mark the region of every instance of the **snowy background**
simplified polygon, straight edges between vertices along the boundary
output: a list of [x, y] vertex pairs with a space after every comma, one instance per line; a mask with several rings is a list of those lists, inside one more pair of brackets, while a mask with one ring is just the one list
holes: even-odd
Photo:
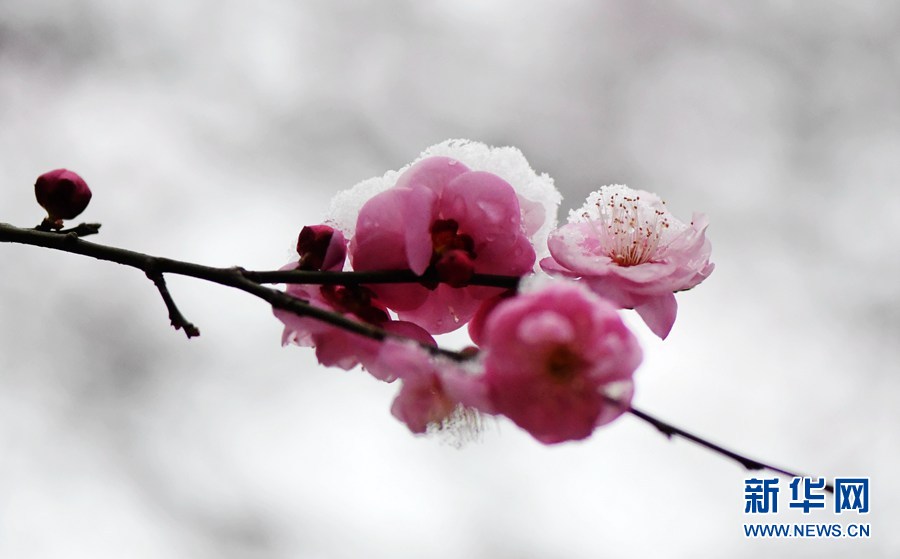
[[[203, 330], [194, 341], [171, 329], [154, 286], [137, 271], [31, 247], [0, 245], [0, 557], [383, 558], [814, 557], [896, 557], [900, 555], [898, 458], [900, 322], [900, 6], [881, 2], [495, 2], [166, 0], [153, 2], [3, 0], [0, 14], [0, 221], [31, 227], [43, 217], [31, 190], [38, 173], [64, 166], [83, 174], [95, 193], [84, 219], [105, 224], [99, 242], [212, 265], [273, 269], [285, 262], [300, 226], [321, 221], [333, 193], [410, 161], [431, 144], [454, 136], [519, 147], [537, 171], [550, 173], [565, 196], [561, 216], [602, 183], [623, 183], [661, 193], [677, 216], [707, 212], [717, 271], [704, 285], [682, 296], [674, 333], [662, 344], [635, 322], [648, 356], [637, 375], [637, 406], [753, 456], [821, 476], [870, 475], [872, 512], [865, 519], [846, 514], [836, 520], [871, 522], [871, 540], [749, 541], [744, 533], [743, 469], [684, 441], [670, 442], [636, 419], [624, 417], [584, 442], [545, 448], [507, 421], [494, 422], [482, 441], [459, 450], [436, 439], [415, 438], [388, 413], [395, 389], [359, 373], [320, 368], [309, 350], [279, 347], [281, 326], [262, 302], [224, 288], [174, 276], [168, 281], [183, 312]], [[831, 514], [782, 515], [762, 521], [834, 522]]]

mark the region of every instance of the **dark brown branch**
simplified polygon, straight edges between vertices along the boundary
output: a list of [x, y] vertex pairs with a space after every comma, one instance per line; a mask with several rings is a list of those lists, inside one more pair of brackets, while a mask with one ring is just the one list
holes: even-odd
[[183, 316], [175, 303], [168, 289], [162, 274], [155, 272], [147, 272], [147, 276], [156, 286], [168, 310], [171, 324], [176, 330], [182, 329], [185, 333], [188, 339], [200, 336], [200, 330]]
[[61, 234], [73, 234], [79, 237], [83, 237], [91, 235], [98, 234], [102, 224], [96, 223], [82, 223], [71, 228], [61, 230], [56, 233]]
[[[434, 284], [439, 282], [437, 275], [432, 272], [427, 272], [420, 276], [409, 270], [396, 270], [356, 272], [334, 272], [291, 270], [279, 271], [244, 271], [246, 278], [261, 284], [277, 283], [290, 284], [337, 284], [342, 285], [416, 283]], [[496, 287], [511, 289], [517, 288], [521, 278], [516, 276], [509, 276], [475, 273], [469, 281], [469, 285]]]
[[[0, 242], [9, 242], [42, 247], [91, 257], [100, 260], [112, 262], [141, 270], [146, 274], [160, 274], [167, 273], [193, 277], [244, 291], [262, 299], [274, 307], [302, 316], [310, 317], [362, 336], [381, 341], [389, 337], [406, 340], [407, 338], [389, 333], [375, 326], [350, 319], [340, 314], [321, 309], [275, 289], [263, 286], [245, 276], [245, 271], [240, 268], [218, 268], [149, 255], [129, 250], [97, 244], [84, 240], [73, 234], [63, 234], [20, 228], [0, 222]], [[422, 344], [428, 352], [458, 361], [470, 359], [460, 353]]]
[[[737, 462], [749, 471], [765, 470], [792, 478], [797, 477], [809, 477], [750, 458], [728, 449], [670, 424], [631, 406], [627, 412], [633, 416], [647, 422], [669, 438], [676, 436], [683, 438]], [[826, 483], [825, 490], [833, 494], [834, 490], [832, 485]], [[618, 403], [614, 400], [609, 400]]]

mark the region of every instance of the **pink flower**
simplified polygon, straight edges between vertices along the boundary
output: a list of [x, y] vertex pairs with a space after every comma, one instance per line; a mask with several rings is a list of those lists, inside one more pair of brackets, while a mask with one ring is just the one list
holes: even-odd
[[547, 444], [587, 438], [597, 426], [611, 421], [626, 411], [633, 391], [632, 374], [641, 360], [641, 351], [635, 338], [622, 322], [613, 306], [575, 283], [561, 282], [501, 302], [488, 317], [482, 333], [486, 355], [484, 379], [494, 412], [505, 415], [540, 441]]
[[392, 414], [407, 425], [412, 432], [417, 433], [446, 429], [460, 431], [477, 430], [479, 423], [478, 411], [489, 411], [490, 405], [487, 395], [487, 390], [479, 371], [467, 369], [464, 365], [442, 358], [430, 355], [419, 346], [405, 342], [390, 340], [384, 343], [378, 357], [376, 369], [382, 372], [390, 371], [401, 379], [401, 388], [391, 408]]
[[[335, 366], [348, 370], [359, 364], [365, 366], [375, 364], [381, 348], [381, 342], [355, 334], [313, 318], [299, 316], [290, 312], [274, 308], [274, 315], [285, 324], [282, 342], [285, 346], [290, 343], [315, 348], [319, 363], [326, 366]], [[317, 285], [289, 284], [286, 293], [322, 309], [339, 313], [356, 320], [377, 326], [391, 333], [405, 336], [423, 343], [435, 344], [433, 338], [421, 328], [411, 323], [392, 320], [386, 308], [375, 297], [372, 291], [363, 286]], [[344, 267], [346, 252], [346, 240], [341, 232], [325, 225], [305, 226], [298, 237], [297, 250], [300, 260], [284, 266], [283, 270], [293, 269], [339, 271]]]
[[[360, 364], [381, 380], [394, 380], [385, 374], [376, 374], [378, 363], [382, 342], [356, 334], [313, 318], [300, 316], [284, 310], [274, 309], [274, 314], [285, 326], [282, 338], [283, 345], [292, 344], [315, 348], [319, 363], [326, 366], [333, 366], [348, 370]], [[375, 300], [370, 290], [360, 286], [330, 286], [292, 285], [287, 288], [287, 293], [322, 309], [343, 314], [349, 318], [374, 325], [390, 333], [407, 337], [413, 340], [432, 345], [437, 344], [426, 331], [414, 324], [408, 322], [392, 320], [386, 309]]]
[[547, 272], [582, 278], [594, 291], [624, 308], [634, 308], [655, 334], [665, 339], [674, 324], [677, 308], [674, 292], [690, 289], [710, 275], [714, 267], [709, 261], [711, 246], [704, 233], [709, 222], [704, 215], [695, 213], [691, 224], [684, 224], [669, 213], [661, 199], [655, 194], [618, 185], [604, 187], [590, 195], [582, 208], [571, 212], [568, 223], [551, 233], [548, 243], [552, 257], [541, 261], [542, 268]]
[[431, 289], [418, 285], [372, 285], [372, 289], [386, 306], [396, 311], [401, 319], [414, 322], [434, 334], [449, 332], [465, 324], [475, 313], [481, 301], [498, 293], [496, 288], [464, 287], [472, 273], [521, 275], [531, 271], [535, 261], [535, 252], [525, 231], [518, 199], [512, 186], [495, 174], [471, 170], [459, 161], [445, 157], [430, 157], [416, 163], [400, 176], [393, 187], [371, 198], [361, 209], [350, 245], [350, 258], [356, 271], [409, 269], [419, 275], [433, 269], [443, 282]]

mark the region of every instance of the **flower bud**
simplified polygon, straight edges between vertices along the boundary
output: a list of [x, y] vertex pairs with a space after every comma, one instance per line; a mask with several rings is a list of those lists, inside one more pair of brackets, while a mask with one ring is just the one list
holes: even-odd
[[326, 225], [304, 226], [299, 235], [296, 248], [300, 258], [298, 269], [303, 270], [341, 271], [346, 257], [346, 242], [342, 233]]
[[62, 221], [66, 219], [73, 219], [84, 211], [91, 199], [92, 193], [85, 181], [77, 173], [64, 169], [58, 169], [40, 175], [35, 184], [35, 193], [37, 201], [48, 213], [47, 221], [54, 228], [58, 229], [62, 227]]

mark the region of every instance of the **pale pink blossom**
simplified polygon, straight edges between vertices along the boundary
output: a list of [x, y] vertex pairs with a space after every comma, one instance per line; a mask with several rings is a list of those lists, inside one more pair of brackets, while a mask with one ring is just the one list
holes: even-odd
[[622, 322], [614, 306], [574, 282], [555, 282], [536, 291], [522, 294], [499, 303], [487, 318], [483, 332], [484, 378], [494, 413], [505, 415], [540, 441], [547, 444], [586, 438], [600, 425], [610, 422], [627, 410], [633, 390], [632, 375], [641, 360], [641, 351], [635, 338]]
[[674, 293], [692, 288], [709, 276], [715, 266], [709, 262], [711, 246], [705, 235], [708, 221], [704, 215], [695, 213], [690, 224], [682, 223], [667, 210], [662, 200], [655, 194], [618, 185], [604, 187], [590, 195], [582, 208], [571, 212], [568, 223], [551, 233], [548, 243], [552, 257], [543, 259], [540, 264], [545, 271], [580, 278], [596, 292], [623, 308], [634, 308], [654, 333], [664, 339], [668, 334], [675, 320], [677, 309]]
[[419, 161], [399, 176], [393, 187], [371, 198], [360, 210], [350, 245], [350, 257], [355, 271], [410, 269], [419, 276], [431, 269], [443, 282], [430, 289], [418, 284], [370, 286], [382, 303], [399, 314], [400, 318], [418, 324], [433, 334], [449, 332], [465, 324], [474, 314], [482, 301], [498, 293], [498, 288], [464, 286], [472, 273], [520, 275], [530, 272], [535, 262], [535, 252], [526, 233], [516, 192], [510, 184], [494, 174], [472, 170], [457, 160], [445, 157], [431, 157]]

